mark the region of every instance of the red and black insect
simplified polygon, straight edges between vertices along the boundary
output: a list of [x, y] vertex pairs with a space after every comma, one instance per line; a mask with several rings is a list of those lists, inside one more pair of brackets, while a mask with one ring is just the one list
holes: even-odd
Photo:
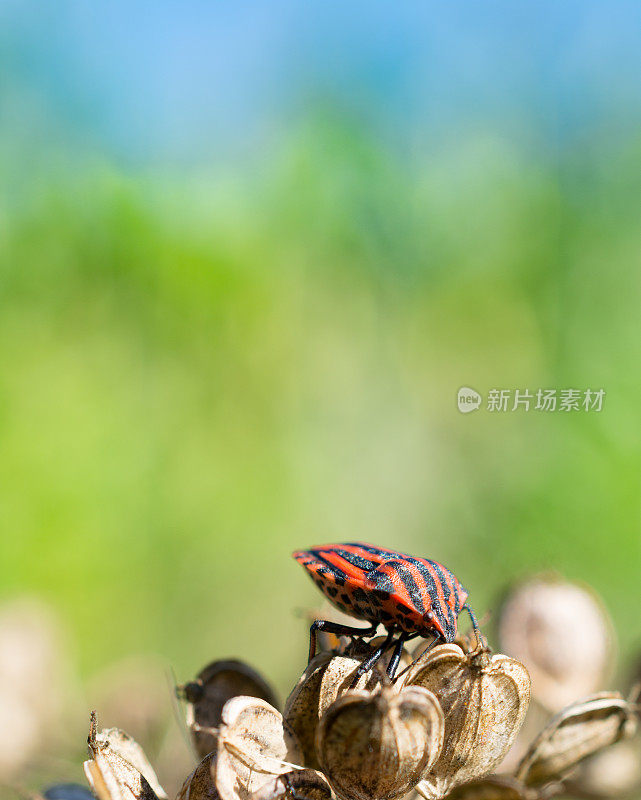
[[469, 613], [474, 629], [479, 630], [474, 613], [467, 603], [467, 591], [449, 570], [437, 562], [362, 543], [346, 543], [325, 545], [294, 552], [293, 556], [307, 571], [328, 600], [343, 612], [372, 623], [369, 629], [354, 628], [324, 620], [317, 620], [311, 625], [309, 659], [314, 656], [316, 648], [316, 632], [320, 630], [342, 635], [371, 637], [375, 635], [378, 625], [383, 625], [388, 633], [386, 640], [359, 668], [358, 674], [363, 674], [390, 648], [397, 637], [393, 654], [388, 666], [388, 676], [393, 677], [399, 662], [404, 642], [418, 636], [435, 636], [434, 643], [455, 641], [458, 615], [464, 609]]

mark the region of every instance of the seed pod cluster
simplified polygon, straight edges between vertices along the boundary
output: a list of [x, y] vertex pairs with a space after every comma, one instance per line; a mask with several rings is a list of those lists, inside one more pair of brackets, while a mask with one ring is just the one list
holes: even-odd
[[[585, 800], [621, 800], [641, 785], [641, 760], [638, 687], [626, 693], [594, 691], [607, 673], [612, 649], [608, 622], [591, 594], [554, 580], [522, 584], [504, 606], [499, 627], [509, 655], [493, 653], [482, 635], [462, 636], [454, 643], [419, 642], [412, 654], [403, 649], [397, 678], [387, 678], [385, 660], [364, 671], [363, 665], [382, 640], [334, 639], [334, 650], [319, 652], [308, 665], [280, 711], [270, 685], [253, 669], [240, 661], [215, 661], [177, 691], [186, 704], [186, 716], [198, 762], [185, 780], [175, 800], [420, 800], [548, 800], [560, 794]], [[89, 736], [90, 759], [84, 764], [86, 774], [97, 800], [163, 800], [167, 797], [140, 747], [118, 728], [97, 732], [94, 719]], [[578, 663], [569, 663], [564, 616], [536, 606], [542, 598], [555, 603], [563, 597], [586, 619], [598, 629], [577, 650]], [[538, 724], [537, 732], [518, 742], [532, 694], [540, 698], [530, 718]], [[570, 674], [575, 687], [590, 687], [591, 691], [558, 708], [562, 698], [570, 697]], [[603, 780], [606, 773], [616, 774], [617, 780]]]

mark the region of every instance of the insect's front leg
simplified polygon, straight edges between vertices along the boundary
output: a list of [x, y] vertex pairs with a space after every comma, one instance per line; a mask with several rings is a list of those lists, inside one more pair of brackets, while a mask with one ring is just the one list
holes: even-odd
[[378, 623], [373, 623], [371, 627], [366, 629], [353, 627], [325, 620], [315, 620], [310, 627], [310, 643], [308, 660], [311, 661], [316, 652], [316, 631], [324, 631], [338, 635], [369, 637], [376, 635]]
[[387, 674], [390, 679], [393, 679], [400, 660], [405, 641], [409, 638], [407, 634], [402, 633], [397, 641], [391, 658], [387, 668]]
[[360, 677], [369, 671], [391, 645], [395, 632], [393, 629], [389, 631], [387, 636], [383, 643], [363, 662], [359, 666], [350, 685], [350, 688], [354, 688]]

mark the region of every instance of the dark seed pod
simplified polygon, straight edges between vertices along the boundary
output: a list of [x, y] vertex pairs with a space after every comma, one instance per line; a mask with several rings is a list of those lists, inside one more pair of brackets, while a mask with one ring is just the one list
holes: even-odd
[[177, 693], [188, 702], [186, 720], [191, 731], [193, 743], [199, 757], [203, 758], [217, 747], [215, 736], [208, 730], [220, 726], [222, 710], [228, 700], [237, 696], [248, 696], [260, 698], [277, 708], [277, 702], [274, 692], [264, 679], [252, 668], [239, 660], [222, 660], [213, 662], [204, 668], [195, 680], [177, 688]]
[[518, 767], [516, 777], [529, 785], [542, 785], [549, 781], [562, 778], [583, 759], [600, 751], [627, 736], [633, 735], [637, 726], [637, 719], [630, 704], [617, 693], [600, 693], [573, 704], [555, 716], [534, 741]]
[[202, 700], [205, 694], [205, 688], [201, 682], [195, 681], [197, 682], [190, 682], [181, 687], [178, 687], [177, 693], [188, 702], [194, 704]]

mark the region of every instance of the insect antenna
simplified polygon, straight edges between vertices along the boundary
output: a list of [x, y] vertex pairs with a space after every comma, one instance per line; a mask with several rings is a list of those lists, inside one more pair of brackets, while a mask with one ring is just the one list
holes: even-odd
[[440, 635], [435, 637], [433, 641], [409, 664], [399, 673], [396, 676], [393, 680], [393, 684], [400, 678], [421, 658], [428, 652], [438, 644], [445, 643]]

